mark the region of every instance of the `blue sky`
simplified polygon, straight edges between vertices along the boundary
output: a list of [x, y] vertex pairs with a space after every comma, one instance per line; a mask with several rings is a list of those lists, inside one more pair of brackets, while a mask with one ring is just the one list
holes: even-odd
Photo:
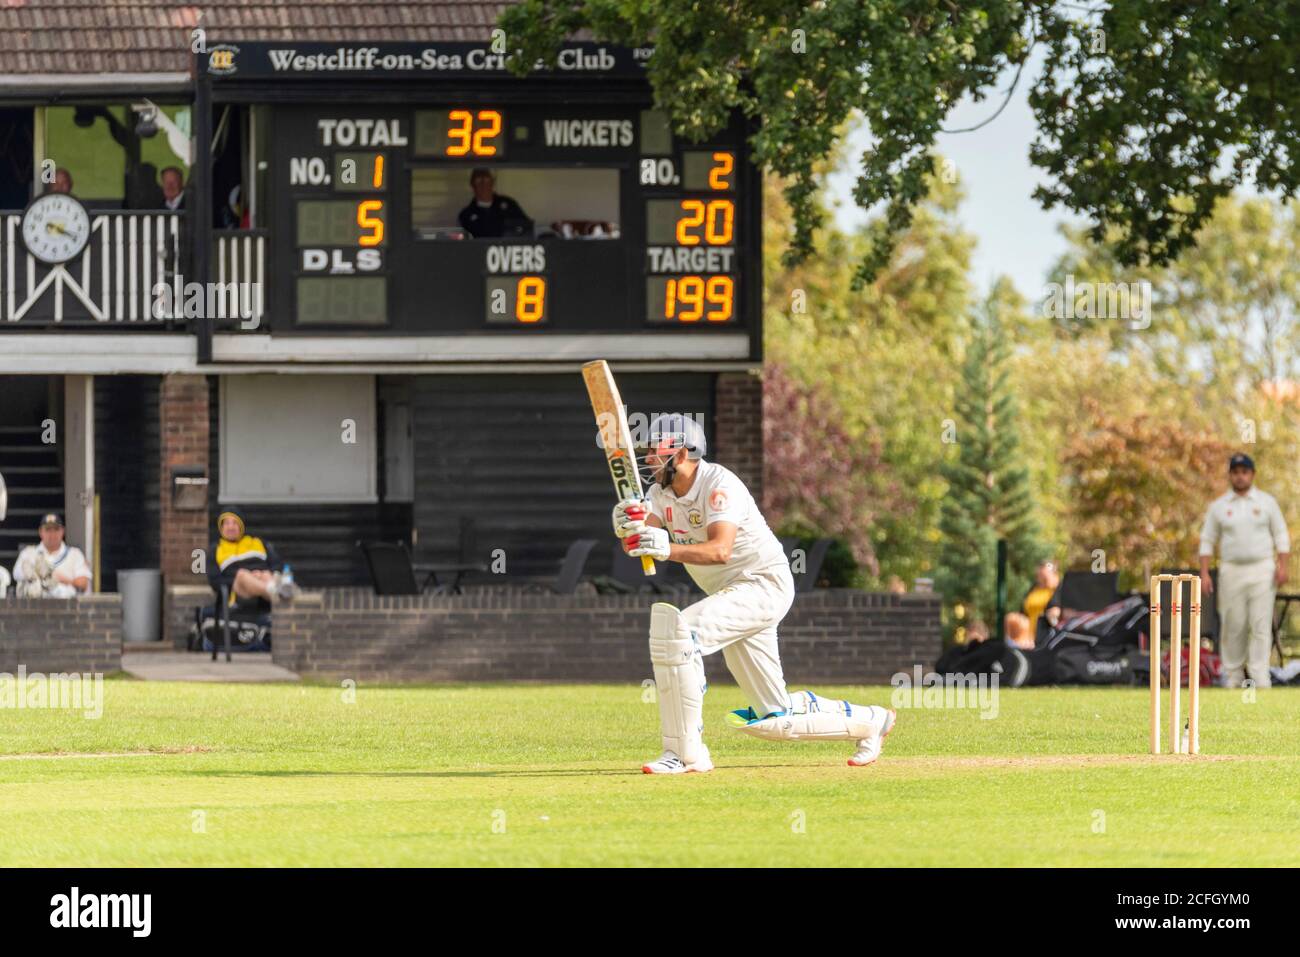
[[[982, 291], [1001, 273], [1010, 276], [1023, 295], [1032, 301], [1041, 299], [1047, 271], [1066, 248], [1056, 228], [1069, 217], [1059, 209], [1047, 213], [1030, 195], [1043, 177], [1028, 161], [1028, 148], [1036, 130], [1027, 101], [1028, 91], [1041, 66], [1041, 55], [1036, 55], [1027, 66], [1009, 104], [991, 123], [974, 132], [940, 135], [937, 145], [940, 153], [955, 163], [965, 198], [959, 213], [962, 224], [979, 240], [972, 260], [972, 278]], [[830, 179], [831, 198], [839, 202], [836, 214], [841, 229], [854, 229], [865, 216], [853, 203], [851, 190], [857, 158], [870, 139], [864, 124], [849, 142], [849, 167]], [[996, 92], [979, 103], [963, 100], [948, 117], [945, 128], [956, 129], [972, 126], [991, 116], [1001, 104], [1014, 76], [1009, 70], [1000, 79]]]

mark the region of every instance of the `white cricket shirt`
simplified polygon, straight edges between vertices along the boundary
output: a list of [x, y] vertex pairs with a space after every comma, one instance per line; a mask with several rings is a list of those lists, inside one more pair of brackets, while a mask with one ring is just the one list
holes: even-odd
[[684, 564], [689, 575], [706, 594], [713, 594], [743, 577], [749, 572], [787, 563], [780, 543], [768, 526], [750, 492], [738, 477], [723, 466], [700, 460], [691, 488], [681, 497], [654, 482], [647, 495], [651, 511], [662, 522], [674, 544], [702, 544], [708, 542], [708, 527], [712, 522], [724, 521], [737, 525], [737, 533], [730, 560], [724, 565], [700, 565]]
[[1212, 556], [1217, 543], [1221, 562], [1244, 563], [1274, 559], [1276, 553], [1290, 553], [1290, 540], [1283, 515], [1274, 497], [1253, 487], [1243, 496], [1232, 490], [1212, 502], [1207, 512], [1201, 532], [1199, 555]]

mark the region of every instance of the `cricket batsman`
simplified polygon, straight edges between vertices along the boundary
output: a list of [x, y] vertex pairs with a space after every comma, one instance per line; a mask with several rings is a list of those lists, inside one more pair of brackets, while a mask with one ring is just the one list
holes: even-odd
[[749, 702], [749, 708], [726, 715], [728, 723], [758, 737], [774, 740], [842, 740], [855, 742], [856, 749], [847, 764], [857, 767], [873, 764], [897, 718], [893, 710], [819, 697], [810, 691], [787, 692], [777, 644], [777, 627], [793, 603], [795, 587], [785, 554], [743, 482], [727, 468], [704, 460], [707, 449], [702, 427], [691, 417], [676, 414], [656, 417], [649, 425], [650, 447], [641, 458], [651, 479], [646, 500], [623, 500], [614, 507], [613, 525], [628, 555], [681, 562], [707, 597], [682, 610], [663, 602], [652, 605], [649, 640], [662, 726], [663, 754], [641, 768], [647, 775], [710, 771], [714, 767], [703, 739], [703, 695], [707, 691], [702, 657], [721, 651], [728, 667]]

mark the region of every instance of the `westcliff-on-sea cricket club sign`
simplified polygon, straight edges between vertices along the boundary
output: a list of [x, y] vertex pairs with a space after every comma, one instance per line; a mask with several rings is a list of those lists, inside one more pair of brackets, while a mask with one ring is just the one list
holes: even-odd
[[[557, 65], [522, 80], [505, 70], [505, 58], [486, 44], [300, 44], [222, 42], [211, 44], [198, 65], [211, 84], [214, 102], [269, 103], [269, 225], [273, 244], [271, 286], [274, 326], [430, 334], [480, 332], [536, 338], [536, 358], [550, 358], [552, 337], [566, 333], [686, 333], [713, 341], [711, 356], [745, 360], [759, 357], [759, 259], [761, 192], [747, 154], [748, 124], [739, 116], [707, 143], [679, 142], [662, 114], [653, 110], [643, 68], [652, 52], [583, 42], [564, 46]], [[489, 238], [469, 234], [457, 216], [471, 199], [470, 173], [489, 169], [499, 192], [516, 199], [528, 218]]]

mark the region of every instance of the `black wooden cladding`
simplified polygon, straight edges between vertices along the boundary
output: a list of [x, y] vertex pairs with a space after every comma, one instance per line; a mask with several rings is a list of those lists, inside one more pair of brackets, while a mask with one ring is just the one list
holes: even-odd
[[[497, 548], [505, 555], [505, 578], [552, 576], [558, 572], [565, 550], [575, 538], [594, 537], [600, 543], [588, 561], [587, 574], [607, 573], [611, 561], [609, 515], [614, 500], [611, 480], [596, 441], [596, 425], [581, 377], [576, 372], [550, 375], [456, 375], [383, 378], [395, 386], [410, 384], [415, 434], [415, 503], [300, 505], [241, 503], [251, 532], [270, 541], [293, 567], [297, 581], [310, 588], [370, 584], [357, 540], [407, 540], [414, 524], [417, 561], [459, 562], [461, 517], [473, 518], [476, 535], [472, 561], [492, 564]], [[713, 376], [708, 374], [620, 375], [619, 384], [631, 412], [677, 411], [705, 415], [705, 430], [713, 429]], [[218, 514], [219, 404], [215, 377], [211, 378], [211, 516]]]
[[[596, 443], [596, 425], [581, 375], [576, 372], [550, 375], [423, 376], [413, 379], [415, 438], [417, 557], [430, 562], [457, 561], [460, 517], [473, 517], [477, 533], [474, 560], [491, 564], [500, 548], [507, 577], [555, 575], [572, 540], [593, 537], [600, 543], [588, 561], [588, 574], [608, 572], [612, 539], [609, 516], [615, 496], [604, 457]], [[714, 418], [712, 374], [631, 374], [617, 377], [629, 413], [681, 412], [704, 415], [706, 433], [712, 433]]]
[[160, 376], [116, 375], [95, 377], [95, 485], [100, 501], [100, 529], [101, 591], [117, 591], [117, 572], [124, 569], [160, 567], [160, 423], [159, 410]]

